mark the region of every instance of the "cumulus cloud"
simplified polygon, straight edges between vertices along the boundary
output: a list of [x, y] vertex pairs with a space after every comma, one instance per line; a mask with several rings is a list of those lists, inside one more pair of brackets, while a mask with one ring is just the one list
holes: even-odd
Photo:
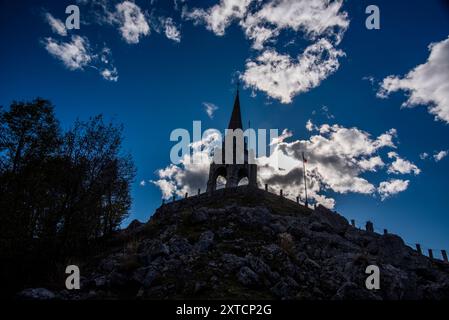
[[316, 39], [323, 36], [335, 37], [337, 44], [341, 39], [342, 35], [349, 25], [349, 21], [346, 12], [341, 11], [343, 2], [340, 0], [335, 1], [321, 0], [277, 0], [268, 2], [255, 12], [249, 14], [241, 24], [248, 38], [254, 40], [253, 47], [259, 50], [263, 48], [266, 41], [275, 37], [284, 29], [290, 29], [297, 32], [302, 31], [309, 39]]
[[120, 32], [123, 38], [127, 43], [131, 44], [135, 44], [139, 43], [141, 37], [146, 36], [150, 34], [150, 28], [144, 14], [142, 12], [141, 8], [133, 2], [129, 1], [124, 1], [116, 5], [116, 12], [109, 17], [110, 21], [118, 24]]
[[358, 162], [358, 165], [365, 171], [371, 171], [376, 172], [378, 168], [382, 168], [385, 164], [380, 156], [375, 156], [367, 159], [363, 159]]
[[92, 54], [90, 48], [89, 42], [87, 38], [76, 35], [71, 37], [71, 42], [60, 42], [50, 37], [46, 38], [44, 43], [47, 51], [52, 55], [58, 59], [63, 62], [66, 67], [71, 70], [81, 70], [89, 64], [92, 60]]
[[289, 138], [293, 136], [293, 132], [287, 129], [284, 129], [281, 134], [281, 135], [277, 137], [272, 139], [270, 143], [270, 145], [275, 145], [280, 143]]
[[[163, 198], [167, 199], [174, 195], [182, 196], [186, 193], [192, 194], [196, 194], [198, 189], [204, 190], [207, 182], [209, 170], [209, 166], [211, 159], [211, 153], [215, 144], [219, 139], [217, 132], [210, 132], [206, 131], [202, 140], [198, 142], [192, 143], [190, 145], [195, 151], [195, 153], [191, 155], [185, 155], [178, 165], [171, 164], [165, 168], [161, 169], [156, 172], [158, 179], [150, 181], [161, 190]], [[202, 159], [202, 161], [193, 161], [193, 158], [198, 159]], [[203, 147], [201, 148], [196, 148], [197, 144]]]
[[381, 197], [382, 201], [389, 197], [393, 195], [404, 191], [408, 188], [410, 180], [392, 179], [388, 181], [384, 181], [379, 184], [378, 191]]
[[424, 160], [428, 158], [429, 156], [430, 155], [426, 152], [424, 152], [419, 155], [419, 156], [421, 160]]
[[433, 157], [436, 162], [439, 162], [440, 161], [448, 155], [448, 151], [447, 150], [444, 150], [440, 151], [434, 154]]
[[116, 68], [115, 67], [111, 69], [106, 68], [104, 69], [100, 72], [102, 76], [105, 80], [116, 82], [118, 81], [118, 73]]
[[377, 95], [382, 98], [386, 98], [390, 93], [401, 90], [407, 92], [408, 96], [407, 100], [403, 103], [402, 107], [414, 107], [420, 105], [427, 105], [430, 114], [435, 115], [435, 119], [449, 123], [449, 37], [441, 42], [433, 43], [429, 45], [430, 54], [426, 62], [416, 67], [405, 75], [404, 77], [400, 77], [392, 75], [385, 78], [382, 83]]
[[53, 56], [59, 60], [70, 70], [83, 70], [87, 67], [93, 68], [99, 71], [100, 75], [106, 80], [111, 81], [118, 81], [118, 71], [114, 66], [112, 60], [112, 54], [109, 48], [106, 47], [102, 49], [100, 53], [95, 53], [86, 37], [82, 37], [74, 34], [69, 41], [58, 41], [50, 37], [46, 38], [43, 42], [46, 50]]
[[174, 41], [176, 42], [180, 42], [181, 40], [181, 34], [178, 27], [174, 23], [172, 18], [166, 18], [163, 23], [165, 36], [169, 39]]
[[314, 128], [314, 126], [311, 120], [310, 119], [306, 122], [306, 126], [305, 126], [308, 131], [312, 131]]
[[338, 58], [344, 55], [343, 51], [335, 49], [333, 45], [327, 40], [323, 38], [306, 48], [304, 52], [295, 59], [293, 59], [288, 55], [280, 54], [273, 49], [266, 50], [254, 60], [247, 61], [245, 70], [241, 77], [247, 86], [266, 92], [270, 97], [278, 99], [283, 103], [290, 103], [293, 97], [299, 93], [308, 91], [312, 88], [316, 87], [325, 79], [339, 68], [339, 63]]
[[218, 106], [215, 105], [215, 104], [208, 102], [203, 102], [204, 109], [210, 119], [213, 119], [215, 111], [218, 110]]
[[103, 48], [99, 56], [98, 63], [97, 62], [97, 67], [100, 71], [101, 76], [106, 80], [110, 81], [117, 82], [119, 77], [118, 74], [117, 68], [114, 66], [112, 57], [112, 53], [110, 49], [106, 47], [104, 48]]
[[196, 8], [191, 11], [184, 10], [183, 17], [194, 21], [197, 23], [204, 23], [207, 29], [213, 31], [217, 35], [221, 36], [225, 34], [225, 30], [234, 19], [242, 19], [245, 15], [250, 4], [254, 0], [220, 0], [219, 3], [207, 9], [202, 9]]
[[[342, 194], [351, 193], [357, 193], [371, 195], [379, 194], [384, 198], [393, 193], [392, 187], [382, 183], [382, 188], [378, 187], [366, 177], [365, 173], [369, 172], [373, 173], [378, 172], [386, 166], [379, 153], [383, 149], [395, 149], [394, 140], [397, 134], [396, 130], [392, 129], [376, 137], [372, 137], [369, 133], [357, 128], [347, 128], [336, 124], [332, 125], [326, 124], [318, 126], [310, 122], [312, 129], [312, 135], [306, 140], [292, 140], [293, 133], [286, 128], [277, 139], [271, 141], [272, 153], [266, 156], [259, 156], [256, 160], [258, 164], [258, 181], [260, 185], [268, 184], [271, 191], [278, 193], [281, 188], [285, 195], [292, 198], [303, 195], [304, 185], [303, 176], [302, 155], [303, 151], [307, 158], [307, 179], [309, 199], [333, 209], [336, 201], [328, 195], [329, 191]], [[195, 165], [191, 160], [193, 155], [185, 156], [179, 165], [170, 165], [163, 169], [157, 171], [157, 179], [152, 182], [161, 189], [163, 196], [167, 198], [174, 194], [181, 196], [186, 192], [195, 193], [198, 188], [205, 189], [209, 171], [210, 156], [215, 136], [210, 134], [200, 143], [203, 147], [196, 151], [205, 161]], [[396, 187], [396, 193], [401, 191]]]
[[391, 159], [395, 159], [390, 165], [387, 172], [389, 173], [398, 174], [408, 174], [412, 173], [416, 175], [420, 174], [421, 170], [414, 164], [409, 161], [402, 158], [395, 152], [389, 152], [387, 156]]
[[51, 27], [53, 32], [54, 32], [61, 36], [65, 36], [67, 35], [67, 31], [65, 25], [60, 19], [54, 18], [51, 14], [47, 12], [45, 15], [45, 17], [47, 21]]
[[[347, 13], [342, 10], [343, 0], [272, 0], [268, 1], [236, 0], [221, 0], [219, 3], [207, 9], [196, 8], [192, 10], [183, 9], [183, 17], [206, 25], [206, 28], [220, 36], [224, 35], [227, 27], [234, 21], [238, 21], [246, 36], [252, 43], [252, 48], [262, 51], [256, 58], [248, 60], [245, 66], [245, 70], [241, 77], [245, 85], [255, 90], [263, 91], [269, 96], [284, 103], [290, 103], [293, 97], [316, 87], [325, 79], [339, 68], [339, 63], [338, 59], [345, 54], [334, 46], [339, 44], [350, 22]], [[306, 39], [313, 42], [300, 54], [295, 56], [288, 53], [280, 53], [269, 45], [277, 42], [280, 35], [283, 30], [293, 31], [293, 37], [297, 37], [300, 32]], [[287, 39], [287, 44], [292, 43], [292, 39]], [[285, 33], [289, 38], [292, 33]]]

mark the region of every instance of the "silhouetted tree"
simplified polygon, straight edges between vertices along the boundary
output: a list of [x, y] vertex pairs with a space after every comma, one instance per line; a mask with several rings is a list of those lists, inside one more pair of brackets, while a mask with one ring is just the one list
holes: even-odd
[[27, 263], [39, 263], [42, 268], [48, 267], [48, 263], [54, 264], [69, 257], [87, 252], [98, 239], [109, 235], [116, 230], [127, 215], [131, 204], [130, 186], [135, 174], [135, 168], [130, 156], [121, 153], [122, 135], [123, 128], [110, 123], [105, 124], [102, 116], [96, 116], [85, 122], [78, 120], [68, 132], [62, 133], [60, 126], [54, 115], [54, 108], [48, 100], [37, 99], [31, 102], [13, 103], [7, 111], [0, 108], [0, 252], [2, 279], [8, 278], [12, 281], [11, 273], [23, 271]]

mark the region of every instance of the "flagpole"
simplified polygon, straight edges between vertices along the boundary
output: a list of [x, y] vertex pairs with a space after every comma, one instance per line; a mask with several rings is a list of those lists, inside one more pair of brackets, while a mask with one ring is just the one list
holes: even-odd
[[304, 152], [302, 152], [303, 164], [304, 183], [305, 193], [305, 206], [308, 207], [308, 202], [307, 189], [306, 172], [305, 162], [306, 162], [304, 155]]

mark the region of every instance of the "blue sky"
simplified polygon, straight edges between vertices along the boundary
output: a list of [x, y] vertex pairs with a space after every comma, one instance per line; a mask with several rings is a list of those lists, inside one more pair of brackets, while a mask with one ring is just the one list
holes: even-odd
[[[325, 170], [340, 168], [335, 164], [324, 168], [317, 162], [315, 167], [323, 175], [321, 183], [328, 184], [315, 192], [335, 202], [335, 209], [349, 219], [355, 219], [359, 225], [370, 219], [379, 230], [385, 228], [400, 235], [409, 243], [419, 242], [426, 248], [449, 249], [449, 204], [447, 200], [447, 183], [449, 176], [449, 157], [436, 161], [433, 155], [449, 149], [447, 110], [448, 88], [443, 86], [449, 70], [441, 56], [449, 58], [446, 42], [449, 34], [449, 6], [443, 1], [344, 1], [335, 15], [349, 24], [324, 31], [316, 29], [306, 21], [295, 21], [296, 17], [286, 17], [286, 23], [299, 23], [301, 28], [284, 27], [259, 49], [253, 48], [254, 42], [240, 24], [251, 14], [257, 16], [264, 4], [251, 4], [246, 10], [224, 20], [224, 31], [211, 17], [212, 9], [219, 1], [177, 1], [177, 11], [173, 1], [110, 1], [106, 9], [88, 6], [85, 1], [35, 1], [0, 1], [0, 35], [2, 42], [0, 53], [0, 105], [7, 106], [14, 100], [27, 100], [39, 96], [52, 100], [63, 127], [68, 128], [76, 118], [85, 119], [98, 113], [125, 125], [124, 150], [132, 154], [138, 171], [132, 191], [133, 205], [129, 219], [147, 220], [161, 202], [161, 190], [150, 181], [162, 179], [156, 171], [170, 166], [170, 150], [174, 143], [169, 140], [171, 130], [178, 128], [192, 129], [192, 120], [201, 120], [204, 128], [222, 129], [227, 125], [235, 92], [235, 79], [242, 74], [240, 95], [244, 124], [250, 120], [253, 127], [288, 129], [294, 134], [284, 141], [286, 149], [294, 150], [294, 142], [314, 147], [313, 136], [325, 139], [326, 146], [340, 148], [352, 140], [335, 141], [331, 138], [357, 127], [348, 133], [370, 138], [368, 147], [373, 147], [378, 137], [394, 128], [393, 147], [382, 145], [372, 152], [359, 154], [352, 159], [347, 151], [337, 161], [358, 161], [379, 156], [384, 164], [372, 170], [360, 170], [348, 177], [349, 185], [337, 188], [335, 178]], [[288, 61], [300, 83], [311, 74], [301, 74], [299, 55], [322, 39], [326, 39], [332, 47], [324, 53], [345, 52], [336, 58], [338, 65], [330, 68], [315, 86], [300, 85], [298, 91], [277, 92], [270, 82], [270, 75], [249, 73], [248, 61], [255, 61], [266, 52]], [[70, 68], [61, 57], [64, 43], [71, 43], [75, 37], [82, 37], [90, 60]], [[48, 15], [65, 22], [65, 7], [74, 3], [80, 5], [81, 29], [55, 32], [50, 26]], [[138, 7], [148, 28], [143, 27], [138, 34], [123, 33], [125, 10]], [[365, 7], [375, 3], [380, 9], [381, 30], [365, 29]], [[390, 193], [383, 200], [379, 190], [380, 183], [394, 180], [409, 181], [404, 191]], [[404, 80], [408, 72], [425, 63], [434, 72], [423, 72]], [[99, 72], [106, 70], [117, 70], [118, 80], [105, 79]], [[218, 106], [211, 119], [205, 112], [204, 102]], [[400, 173], [388, 169], [397, 158], [403, 160]], [[358, 176], [366, 181], [363, 191], [351, 186]], [[439, 113], [430, 114], [428, 106], [441, 106]], [[323, 156], [317, 151], [311, 151], [311, 162]], [[409, 103], [410, 108], [400, 108], [411, 97], [417, 98]], [[166, 33], [168, 26], [173, 26], [179, 33]], [[329, 59], [317, 60], [318, 70]], [[313, 125], [310, 132], [305, 126], [309, 119]], [[106, 63], [100, 58], [107, 48]], [[419, 100], [421, 92], [432, 93]], [[431, 50], [427, 47], [432, 43], [440, 43]], [[393, 80], [389, 83], [383, 80], [391, 75]], [[335, 127], [326, 132], [325, 124]], [[425, 160], [419, 157], [424, 153], [429, 154]], [[297, 84], [287, 83], [289, 90]], [[376, 96], [383, 90], [385, 98]], [[366, 191], [367, 183], [374, 188]], [[216, 10], [219, 19], [223, 11]], [[275, 26], [283, 21], [271, 22]], [[442, 61], [441, 68], [434, 66]], [[341, 168], [348, 169], [348, 162]]]

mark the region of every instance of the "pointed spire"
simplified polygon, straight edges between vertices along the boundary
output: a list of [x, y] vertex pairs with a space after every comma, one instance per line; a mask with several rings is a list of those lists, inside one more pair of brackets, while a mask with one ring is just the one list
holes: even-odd
[[241, 115], [240, 106], [239, 93], [239, 89], [237, 85], [236, 97], [235, 95], [235, 97], [233, 109], [230, 121], [228, 127], [228, 129], [233, 129], [233, 130], [237, 129], [241, 129], [243, 130]]

